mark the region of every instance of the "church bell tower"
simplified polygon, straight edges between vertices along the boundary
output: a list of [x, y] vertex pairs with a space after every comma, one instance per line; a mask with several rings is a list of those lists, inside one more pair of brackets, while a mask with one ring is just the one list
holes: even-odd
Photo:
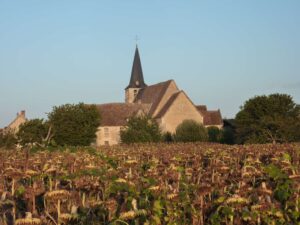
[[140, 89], [141, 89], [147, 86], [144, 81], [141, 63], [139, 54], [138, 47], [136, 46], [134, 58], [129, 85], [125, 88], [125, 102], [128, 103], [133, 103]]

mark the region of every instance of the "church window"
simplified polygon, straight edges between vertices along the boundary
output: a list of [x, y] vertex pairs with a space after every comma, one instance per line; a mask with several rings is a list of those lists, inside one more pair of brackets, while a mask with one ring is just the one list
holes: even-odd
[[104, 144], [108, 146], [109, 145], [109, 141], [105, 141]]
[[136, 97], [138, 90], [134, 90], [134, 97]]

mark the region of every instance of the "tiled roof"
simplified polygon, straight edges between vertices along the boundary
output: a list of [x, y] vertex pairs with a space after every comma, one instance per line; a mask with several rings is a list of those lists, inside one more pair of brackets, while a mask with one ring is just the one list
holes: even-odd
[[221, 114], [219, 110], [215, 110], [217, 111], [200, 111], [200, 112], [204, 117], [204, 125], [207, 126], [219, 125], [223, 125], [223, 122]]
[[151, 104], [151, 109], [150, 107], [149, 115], [151, 115], [152, 116], [155, 110], [165, 93], [172, 80], [170, 80], [149, 86], [148, 86], [144, 88], [139, 91], [137, 96], [135, 100], [135, 103]]
[[207, 107], [204, 105], [198, 105], [196, 107], [201, 114], [203, 115], [204, 119], [204, 125], [207, 126], [219, 125], [223, 125], [223, 120], [221, 115], [220, 110], [207, 110]]
[[126, 125], [128, 117], [129, 118], [135, 115], [140, 111], [145, 112], [143, 113], [147, 114], [150, 108], [150, 104], [143, 104], [123, 103], [108, 103], [110, 104], [105, 104], [97, 105], [98, 110], [101, 114], [101, 126], [122, 126]]

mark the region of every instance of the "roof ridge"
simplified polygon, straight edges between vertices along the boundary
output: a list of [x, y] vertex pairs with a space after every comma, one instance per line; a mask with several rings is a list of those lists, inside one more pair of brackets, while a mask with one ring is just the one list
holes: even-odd
[[160, 103], [161, 102], [163, 97], [167, 90], [173, 80], [169, 80], [161, 83], [166, 83], [166, 85], [161, 91], [159, 94], [159, 97], [158, 102], [157, 100], [153, 106], [153, 110], [151, 106], [151, 111], [148, 113], [151, 115], [153, 115], [154, 111], [155, 113], [156, 108]]
[[163, 116], [166, 113], [170, 106], [172, 106], [172, 105], [179, 95], [181, 93], [183, 93], [183, 90], [180, 90], [178, 91], [171, 96], [162, 108], [157, 114], [155, 117], [155, 118], [159, 118]]

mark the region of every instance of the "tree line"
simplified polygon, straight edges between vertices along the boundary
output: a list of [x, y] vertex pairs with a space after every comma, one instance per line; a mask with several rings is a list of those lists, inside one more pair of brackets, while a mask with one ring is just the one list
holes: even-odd
[[[300, 141], [300, 106], [295, 103], [290, 95], [282, 94], [272, 94], [268, 95], [256, 96], [246, 101], [241, 107], [235, 118], [230, 120], [224, 120], [224, 126], [222, 130], [212, 126], [207, 128], [193, 120], [185, 120], [177, 127], [175, 134], [167, 133], [162, 133], [156, 121], [148, 116], [130, 117], [126, 126], [122, 128], [120, 134], [122, 143], [153, 142], [214, 142], [228, 144], [269, 143], [274, 143], [295, 142]], [[28, 121], [21, 125], [19, 130], [16, 135], [8, 133], [0, 135], [0, 147], [12, 147], [18, 144], [22, 146], [30, 145], [34, 144], [40, 147], [53, 146], [88, 146], [95, 141], [97, 130], [101, 123], [101, 117], [95, 105], [80, 104], [67, 104], [54, 107], [52, 111], [48, 115], [47, 120], [39, 119], [33, 119]]]

